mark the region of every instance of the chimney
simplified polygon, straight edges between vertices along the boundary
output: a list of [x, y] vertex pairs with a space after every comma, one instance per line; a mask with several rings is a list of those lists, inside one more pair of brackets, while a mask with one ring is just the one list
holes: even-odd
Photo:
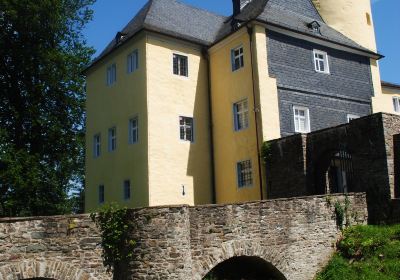
[[233, 15], [234, 17], [238, 15], [239, 13], [240, 15], [241, 7], [241, 0], [232, 0], [233, 4]]

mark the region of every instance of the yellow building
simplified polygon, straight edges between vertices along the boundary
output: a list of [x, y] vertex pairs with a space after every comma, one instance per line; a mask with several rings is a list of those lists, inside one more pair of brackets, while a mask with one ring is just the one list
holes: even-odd
[[[381, 56], [375, 52], [373, 28], [367, 40], [352, 38], [353, 34], [347, 34], [352, 40], [335, 30], [338, 16], [332, 18], [332, 28], [324, 16], [334, 7], [319, 5], [320, 14], [309, 0], [293, 0], [291, 4], [284, 0], [255, 1], [233, 0], [233, 17], [224, 17], [171, 0], [150, 0], [87, 69], [86, 200], [86, 211], [92, 211], [104, 203], [113, 202], [132, 207], [185, 204], [229, 203], [267, 198], [267, 180], [260, 154], [261, 145], [265, 141], [296, 133], [306, 132], [345, 122], [352, 116], [361, 116], [371, 113], [372, 96], [379, 97], [376, 84], [378, 69], [374, 65]], [[359, 12], [365, 17], [364, 8], [370, 13], [370, 6], [364, 4]], [[341, 118], [328, 117], [338, 115], [339, 106]], [[350, 22], [361, 26], [365, 23]]]

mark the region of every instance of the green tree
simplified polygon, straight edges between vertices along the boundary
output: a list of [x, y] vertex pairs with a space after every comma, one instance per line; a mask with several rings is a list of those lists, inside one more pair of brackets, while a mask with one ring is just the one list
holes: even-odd
[[84, 180], [84, 107], [85, 97], [83, 69], [90, 61], [93, 50], [87, 46], [81, 31], [92, 16], [90, 8], [95, 0], [0, 0], [0, 212], [0, 216], [47, 215], [68, 213], [72, 205], [68, 200], [68, 192]]

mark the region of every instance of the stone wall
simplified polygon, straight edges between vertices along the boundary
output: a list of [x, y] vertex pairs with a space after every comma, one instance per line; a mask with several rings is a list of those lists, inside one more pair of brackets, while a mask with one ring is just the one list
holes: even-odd
[[[400, 117], [396, 115], [385, 114], [379, 113], [355, 120], [347, 124], [310, 133], [306, 135], [288, 137], [268, 142], [271, 146], [272, 155], [266, 166], [267, 170], [267, 189], [269, 189], [269, 198], [290, 197], [298, 195], [310, 195], [323, 194], [329, 192], [327, 174], [332, 159], [339, 151], [344, 151], [351, 156], [352, 168], [352, 182], [350, 192], [367, 192], [368, 207], [370, 222], [377, 223], [390, 219], [392, 205], [390, 200], [395, 197], [398, 191], [397, 180], [395, 174], [399, 163], [395, 152], [399, 147], [398, 137], [394, 136], [400, 132]], [[299, 183], [294, 191], [293, 180]]]
[[101, 256], [100, 237], [96, 227], [87, 215], [80, 215], [76, 216], [66, 216], [0, 219], [0, 279], [5, 280], [24, 279], [38, 277], [43, 277], [60, 280], [69, 279], [83, 280], [92, 279], [110, 279], [110, 275], [107, 275], [103, 266]]
[[[337, 227], [334, 206], [335, 200], [344, 203], [345, 196], [333, 195], [263, 201], [229, 205], [212, 205], [195, 207], [183, 206], [160, 207], [129, 210], [130, 218], [135, 227], [130, 236], [138, 242], [134, 252], [134, 259], [129, 266], [129, 279], [200, 280], [218, 264], [235, 256], [257, 256], [272, 265], [282, 273], [286, 279], [309, 280], [326, 264], [334, 250], [334, 245], [340, 233]], [[111, 275], [106, 273], [102, 265], [99, 233], [87, 215], [63, 217], [47, 217], [27, 219], [0, 219], [0, 280], [8, 280], [44, 277], [58, 280], [111, 279]], [[365, 194], [349, 194], [350, 207], [349, 216], [353, 224], [366, 224], [367, 216]]]

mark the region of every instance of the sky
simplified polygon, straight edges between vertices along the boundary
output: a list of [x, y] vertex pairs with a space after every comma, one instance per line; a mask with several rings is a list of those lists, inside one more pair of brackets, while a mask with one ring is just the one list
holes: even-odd
[[[378, 48], [378, 52], [386, 56], [380, 62], [381, 79], [385, 81], [400, 84], [400, 0], [372, 0], [372, 6], [375, 29]], [[89, 23], [84, 31], [85, 36], [88, 44], [96, 49], [96, 57], [115, 36], [133, 17], [148, 0], [97, 0], [93, 7], [94, 13], [93, 21]], [[180, 0], [180, 1], [223, 15], [230, 15], [232, 10], [232, 0]]]

